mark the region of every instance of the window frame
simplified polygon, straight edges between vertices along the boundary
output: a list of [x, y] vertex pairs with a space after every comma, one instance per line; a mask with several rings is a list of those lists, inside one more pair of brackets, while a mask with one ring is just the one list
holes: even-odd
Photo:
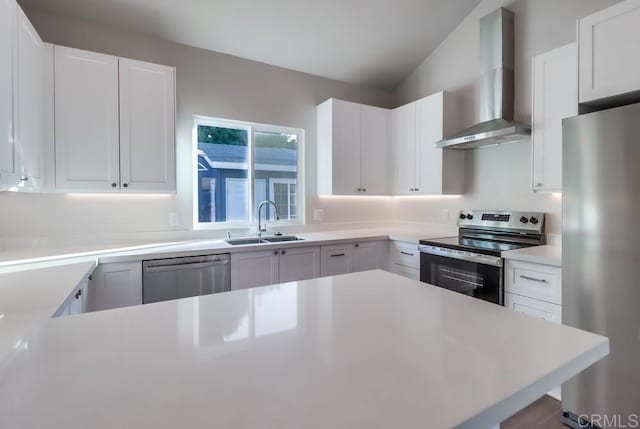
[[[296, 135], [297, 141], [297, 161], [296, 190], [297, 220], [288, 220], [274, 221], [278, 225], [300, 225], [305, 223], [305, 130], [297, 128], [251, 122], [199, 116], [194, 116], [193, 121], [190, 170], [192, 177], [192, 221], [194, 230], [216, 230], [234, 228], [246, 228], [257, 227], [257, 213], [255, 213], [256, 202], [254, 201], [255, 191], [255, 136], [256, 132], [291, 134]], [[245, 130], [248, 134], [249, 149], [248, 160], [249, 197], [248, 212], [248, 222], [199, 222], [198, 191], [199, 187], [198, 178], [198, 131], [199, 125]]]

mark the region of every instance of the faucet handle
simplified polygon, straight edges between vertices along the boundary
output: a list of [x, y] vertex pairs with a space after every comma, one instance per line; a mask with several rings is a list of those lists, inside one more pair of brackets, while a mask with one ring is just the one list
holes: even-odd
[[227, 239], [231, 239], [231, 233], [229, 230], [227, 233]]

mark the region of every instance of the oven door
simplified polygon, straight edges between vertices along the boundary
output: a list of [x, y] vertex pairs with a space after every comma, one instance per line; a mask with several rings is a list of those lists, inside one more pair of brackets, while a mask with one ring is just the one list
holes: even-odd
[[503, 276], [502, 259], [496, 256], [486, 255], [432, 246], [419, 246], [420, 252], [420, 281], [427, 283], [501, 305], [503, 305]]

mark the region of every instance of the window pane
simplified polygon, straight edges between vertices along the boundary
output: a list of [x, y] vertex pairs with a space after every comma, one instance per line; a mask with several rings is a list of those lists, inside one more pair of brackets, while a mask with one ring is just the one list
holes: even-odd
[[198, 182], [198, 222], [247, 222], [249, 218], [249, 194], [248, 187], [249, 157], [248, 134], [247, 130], [203, 125], [198, 125], [198, 155], [197, 160]]
[[[277, 206], [281, 220], [295, 219], [295, 207], [292, 216], [291, 207], [296, 205], [295, 183], [297, 183], [297, 169], [298, 143], [296, 135], [279, 133], [263, 132], [255, 132], [255, 177], [266, 181], [269, 192], [267, 199], [273, 200]], [[274, 219], [275, 214], [271, 205], [262, 209], [266, 212], [267, 219]], [[291, 188], [293, 184], [293, 195]]]

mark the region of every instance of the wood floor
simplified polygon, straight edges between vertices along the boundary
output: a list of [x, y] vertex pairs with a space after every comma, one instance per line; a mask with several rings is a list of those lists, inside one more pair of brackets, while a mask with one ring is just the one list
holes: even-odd
[[559, 421], [562, 414], [561, 403], [557, 400], [547, 395], [541, 398], [529, 406], [507, 420], [500, 425], [500, 429], [568, 429]]

